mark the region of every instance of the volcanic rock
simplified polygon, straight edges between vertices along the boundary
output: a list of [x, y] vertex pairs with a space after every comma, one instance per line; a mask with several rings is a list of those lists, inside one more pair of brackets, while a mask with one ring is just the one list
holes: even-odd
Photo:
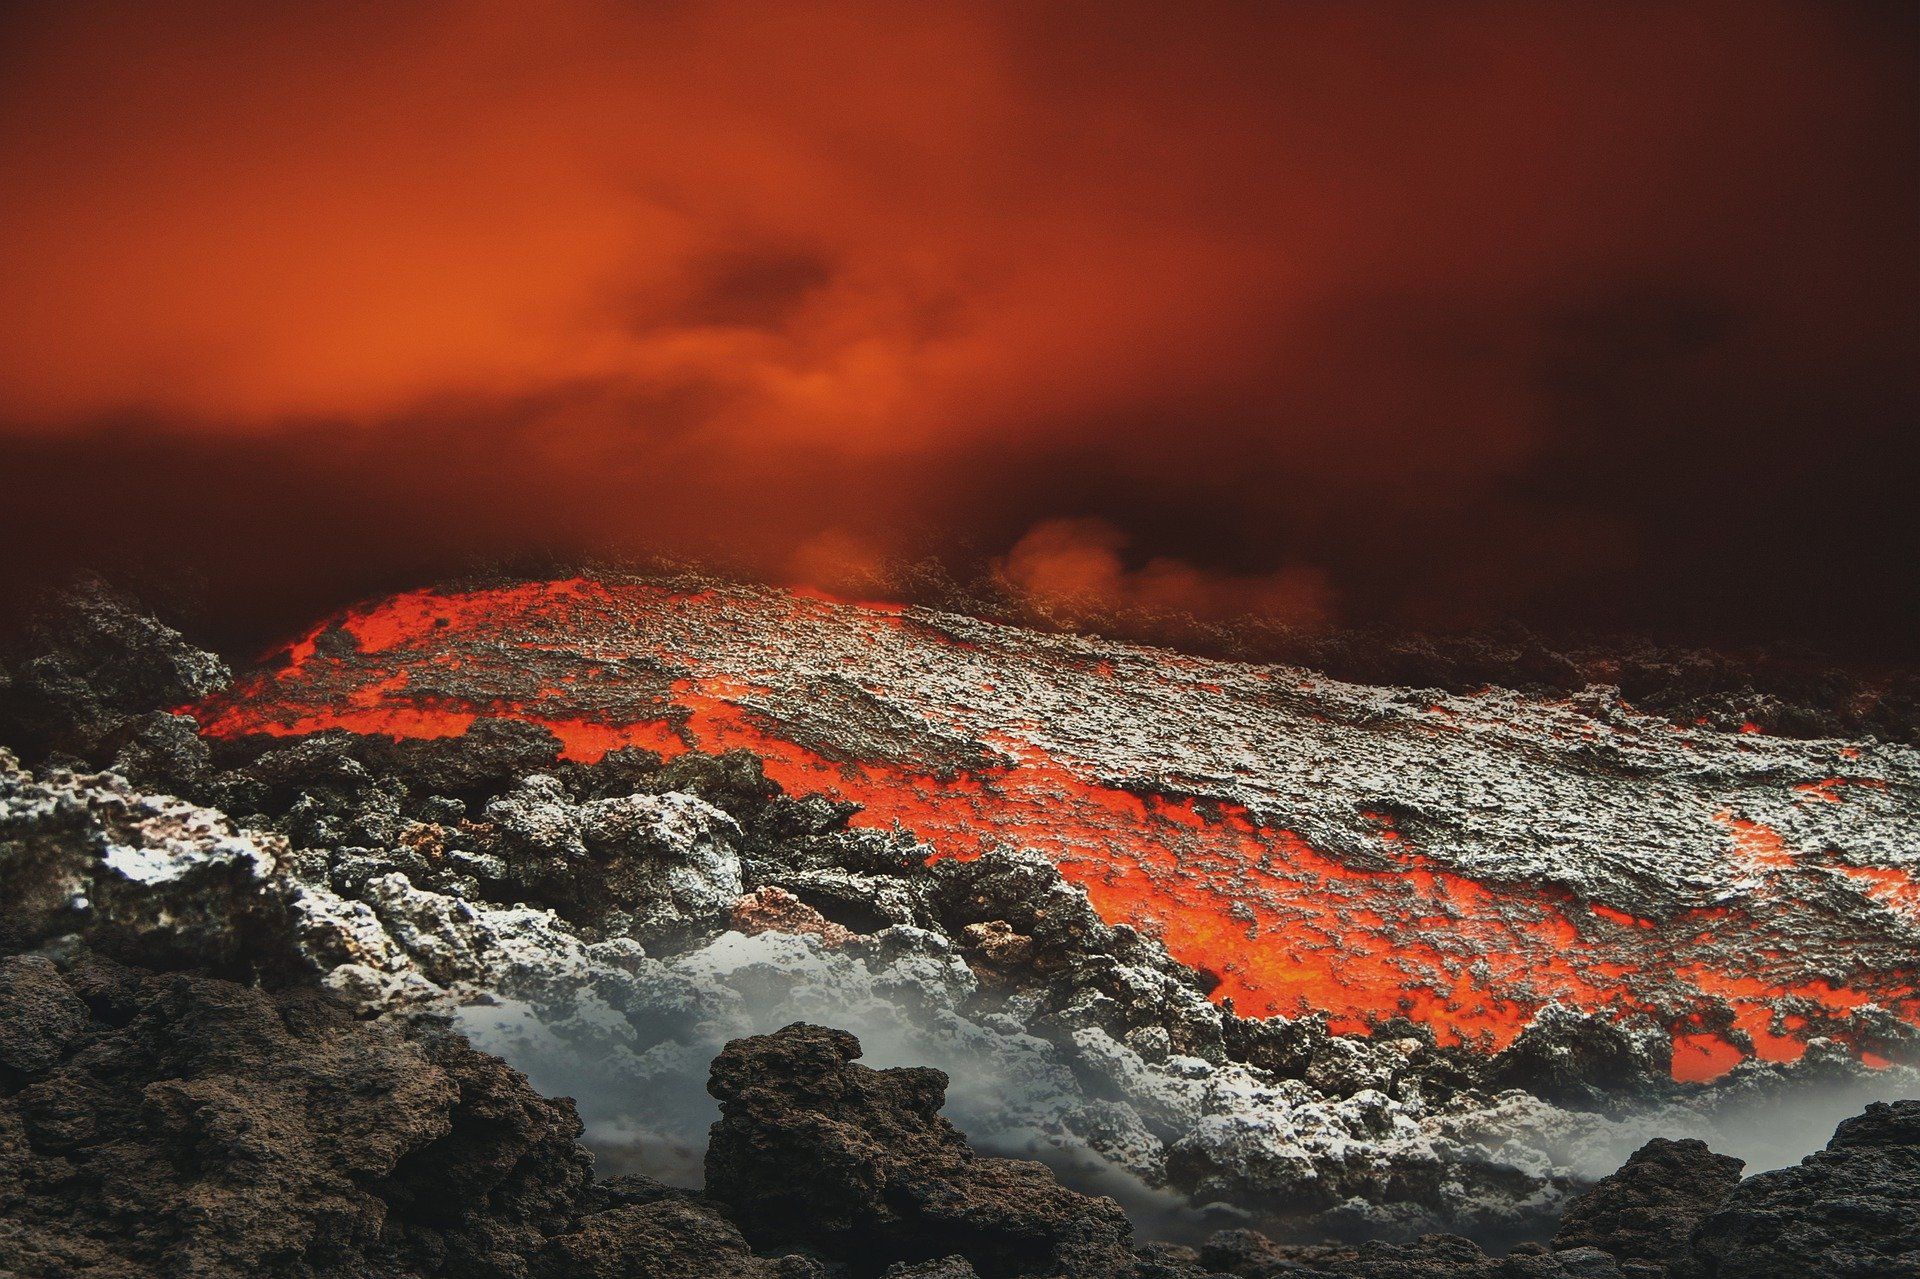
[[900, 1262], [888, 1268], [882, 1279], [977, 1279], [978, 1272], [962, 1257], [954, 1256], [933, 1261], [914, 1263]]
[[1808, 1156], [1800, 1165], [1755, 1175], [1734, 1188], [1720, 1207], [1701, 1222], [1671, 1270], [1676, 1279], [1768, 1279], [1888, 1279], [1920, 1273], [1920, 1099], [1870, 1105], [1863, 1114], [1842, 1122], [1825, 1149]]
[[63, 973], [42, 957], [0, 959], [0, 986], [15, 1009], [26, 989], [42, 1011], [27, 1024], [9, 1018], [9, 1064], [1, 1107], [0, 1272], [26, 1277], [171, 1275], [360, 1274], [368, 1256], [483, 1276], [515, 1273], [501, 1258], [534, 1252], [580, 1198], [587, 1173], [572, 1143], [579, 1126], [568, 1107], [534, 1096], [512, 1071], [451, 1039], [429, 1041], [362, 1024], [316, 992], [266, 993], [214, 979], [148, 974], [84, 956]]
[[37, 954], [0, 959], [0, 1055], [0, 1273], [25, 1279], [128, 1279], [161, 1274], [189, 1279], [261, 1276], [487, 1279], [689, 1279], [801, 1279], [833, 1272], [801, 1256], [759, 1258], [717, 1206], [690, 1194], [626, 1178], [589, 1186], [589, 1158], [574, 1142], [581, 1128], [570, 1102], [541, 1099], [518, 1073], [441, 1031], [364, 1024], [316, 989], [265, 991], [198, 975], [149, 973], [80, 952], [57, 964]]
[[743, 837], [736, 821], [706, 801], [690, 794], [631, 794], [577, 803], [556, 778], [536, 773], [485, 806], [485, 817], [501, 835], [507, 882], [534, 902], [555, 907], [563, 916], [581, 923], [604, 923], [613, 911], [629, 915], [628, 931], [644, 940], [688, 935], [721, 922], [743, 890], [737, 844]]
[[179, 632], [143, 612], [133, 600], [101, 582], [83, 582], [52, 598], [8, 656], [10, 669], [0, 681], [0, 741], [37, 756], [51, 749], [84, 754], [143, 714], [203, 698], [229, 684], [232, 674], [220, 659], [191, 645]]
[[[193, 735], [190, 720], [151, 705], [101, 743], [120, 772], [0, 767], [0, 880], [10, 947], [87, 945], [156, 968], [212, 965], [241, 980], [320, 981], [368, 1017], [445, 1019], [583, 1107], [590, 1146], [624, 1167], [693, 1180], [712, 1110], [702, 1084], [723, 1044], [803, 1019], [856, 1031], [875, 1060], [930, 1063], [948, 1071], [947, 1114], [987, 1156], [1038, 1156], [1076, 1187], [1112, 1193], [1157, 1228], [1194, 1239], [1210, 1202], [1303, 1237], [1412, 1236], [1441, 1227], [1492, 1239], [1544, 1237], [1566, 1198], [1654, 1135], [1709, 1131], [1722, 1117], [1793, 1109], [1796, 1099], [1912, 1088], [1904, 1067], [1869, 1072], [1858, 1049], [1896, 1053], [1912, 1034], [1897, 1005], [1857, 1004], [1839, 1020], [1816, 996], [1851, 977], [1820, 945], [1791, 952], [1825, 974], [1811, 995], [1739, 994], [1696, 1025], [1726, 1052], [1807, 1042], [1799, 1063], [1744, 1062], [1707, 1088], [1668, 1080], [1669, 1026], [1548, 1001], [1522, 1021], [1505, 1051], [1445, 1042], [1434, 1023], [1397, 1014], [1358, 1034], [1321, 1014], [1248, 1020], [1223, 998], [1233, 973], [1175, 961], [1159, 927], [1110, 922], [1102, 878], [1087, 878], [1034, 826], [1035, 847], [954, 858], [838, 798], [786, 794], [766, 770], [803, 785], [820, 779], [785, 755], [670, 753], [626, 745], [585, 763], [581, 732], [620, 733], [627, 712], [674, 715], [675, 680], [639, 681], [617, 714], [576, 656], [507, 647], [483, 653], [471, 668], [411, 672], [442, 695], [517, 689], [523, 657], [591, 701], [613, 722], [477, 718], [449, 736], [409, 741], [347, 730], [249, 738]], [[1793, 881], [1817, 895], [1898, 852], [1877, 832], [1905, 804], [1899, 751], [1865, 747], [1857, 784], [1796, 790], [1798, 772], [1854, 746], [1717, 742], [1701, 786], [1727, 785], [1726, 756], [1751, 757], [1740, 791], [1770, 805], [1791, 791], [1796, 837], [1861, 835], [1847, 865]], [[1528, 706], [1473, 751], [1536, 750], [1536, 731], [1611, 734], [1601, 774], [1622, 766], [1618, 736], [1659, 734], [1603, 698], [1572, 716]], [[1167, 830], [1209, 875], [1221, 866], [1191, 841], [1239, 828], [1213, 801], [1155, 799], [1169, 779], [1132, 777], [1122, 811], [1174, 815]], [[1437, 873], [1391, 838], [1432, 819], [1398, 809], [1359, 819], [1380, 847], [1348, 847], [1374, 888]], [[1347, 714], [1337, 737], [1368, 753], [1413, 728], [1373, 718], [1400, 693], [1337, 689], [1302, 714]], [[1035, 653], [989, 627], [999, 663], [1034, 661], [1081, 696], [1107, 698], [1094, 650], [1048, 641]], [[74, 1008], [30, 974], [0, 993], [38, 1044], [58, 1042]], [[906, 735], [955, 795], [953, 831], [968, 827], [969, 752], [940, 737]], [[395, 655], [343, 629], [313, 651], [342, 678]], [[1855, 918], [1865, 954], [1886, 947], [1902, 898]], [[760, 906], [789, 899], [826, 922], [756, 932]], [[704, 1266], [760, 1264], [714, 1224]], [[1212, 697], [1179, 662], [1129, 675]], [[761, 745], [802, 690], [756, 701]], [[1594, 916], [1577, 936], [1641, 936], [1647, 922]], [[1327, 939], [1305, 918], [1286, 938], [1317, 964]], [[1747, 836], [1753, 873], [1775, 892], [1773, 852]], [[880, 772], [882, 806], [924, 784]], [[726, 602], [728, 626], [747, 626], [758, 595]], [[1177, 1267], [1189, 1262], [1167, 1244], [1133, 1264]], [[928, 639], [918, 615], [873, 633]], [[837, 701], [849, 714], [880, 715], [872, 694]], [[878, 720], [861, 728], [860, 749], [888, 749]], [[1489, 900], [1455, 884], [1445, 912]], [[1234, 915], [1228, 954], [1258, 941]], [[812, 717], [806, 731], [831, 746], [832, 718]], [[1464, 971], [1492, 961], [1470, 946], [1454, 955]], [[1797, 946], [1794, 920], [1780, 916], [1778, 937]], [[603, 638], [631, 639], [618, 617]], [[1335, 884], [1347, 912], [1364, 903]]]
[[706, 1162], [708, 1192], [736, 1210], [758, 1243], [802, 1242], [873, 1265], [961, 1256], [986, 1278], [1043, 1272], [1068, 1276], [1110, 1276], [1127, 1263], [1129, 1226], [1117, 1203], [1067, 1192], [1040, 1164], [975, 1155], [957, 1129], [938, 1115], [948, 1082], [945, 1073], [921, 1067], [876, 1071], [857, 1064], [859, 1042], [844, 1032], [798, 1023], [776, 1034], [733, 1042], [715, 1060], [708, 1088], [721, 1104], [721, 1118], [713, 1129]]
[[1670, 1073], [1672, 1054], [1670, 1041], [1655, 1026], [1595, 1019], [1555, 1003], [1541, 1010], [1518, 1038], [1489, 1062], [1484, 1081], [1489, 1085], [1521, 1087], [1548, 1100], [1592, 1106]]
[[767, 885], [739, 898], [730, 910], [729, 922], [733, 928], [748, 935], [775, 932], [816, 935], [826, 947], [837, 948], [853, 940], [855, 933], [827, 919], [818, 911], [782, 888]]
[[[407, 790], [369, 743], [333, 734], [263, 755], [267, 811], [248, 819], [290, 833], [242, 831], [217, 812], [137, 790], [111, 774], [10, 770], [0, 780], [0, 849], [25, 946], [67, 931], [125, 959], [310, 973], [370, 1015], [450, 1015], [475, 1041], [583, 1100], [597, 1148], [665, 1175], [687, 1176], [697, 1167], [707, 1062], [727, 1041], [803, 1018], [851, 1027], [894, 1060], [938, 1062], [958, 1079], [949, 1110], [989, 1151], [1123, 1173], [1144, 1212], [1158, 1188], [1241, 1205], [1291, 1229], [1410, 1235], [1442, 1224], [1512, 1236], [1548, 1228], [1558, 1200], [1654, 1133], [1702, 1120], [1693, 1111], [1663, 1112], [1658, 1079], [1635, 1083], [1646, 1111], [1619, 1120], [1560, 1108], [1524, 1091], [1483, 1092], [1484, 1067], [1408, 1025], [1366, 1037], [1333, 1037], [1319, 1020], [1244, 1022], [1207, 998], [1205, 982], [1136, 930], [1102, 922], [1082, 891], [1039, 856], [1005, 853], [933, 864], [879, 831], [816, 830], [737, 759], [710, 773], [733, 780], [707, 791], [735, 806], [721, 820], [684, 792], [667, 792], [645, 811], [705, 813], [702, 823], [645, 827], [685, 846], [643, 850], [666, 866], [698, 865], [707, 831], [799, 830], [741, 860], [742, 883], [842, 861], [912, 902], [927, 926], [887, 925], [832, 946], [820, 934], [701, 932], [672, 954], [651, 954], [627, 931], [639, 913], [607, 912], [595, 928], [521, 901], [505, 867], [527, 836], [459, 817], [454, 807], [515, 796], [571, 833], [619, 786], [663, 784], [628, 761], [503, 780], [500, 795], [435, 796]], [[1823, 1050], [1804, 1064], [1820, 1087], [1858, 1087], [1859, 1064]], [[1728, 1077], [1734, 1096], [1789, 1085], [1793, 1072], [1752, 1066]], [[1557, 1014], [1529, 1043], [1581, 1042], [1586, 1015]], [[397, 841], [382, 847], [314, 843], [389, 822]], [[222, 771], [218, 788], [249, 794], [253, 768]], [[576, 875], [590, 878], [598, 865], [583, 834]], [[678, 908], [657, 879], [650, 899], [661, 911]], [[462, 738], [435, 747], [451, 769]], [[587, 901], [556, 879], [554, 893]]]
[[1702, 1141], [1655, 1139], [1636, 1151], [1620, 1169], [1568, 1203], [1553, 1241], [1556, 1250], [1597, 1247], [1622, 1260], [1640, 1260], [1660, 1266], [1683, 1251], [1698, 1222], [1721, 1206], [1740, 1181], [1741, 1161], [1712, 1153]]
[[56, 768], [36, 777], [0, 748], [0, 879], [9, 907], [0, 920], [0, 947], [16, 951], [84, 925], [99, 946], [160, 961], [248, 965], [276, 962], [286, 954], [286, 887], [274, 877], [287, 846], [276, 836], [242, 833], [223, 814], [169, 797], [136, 792], [113, 774], [87, 775]]
[[[1152, 934], [1240, 1015], [1328, 1018], [1330, 1028], [1351, 1034], [1399, 1017], [1430, 1027], [1439, 1045], [1506, 1050], [1554, 1007], [1645, 1023], [1670, 1040], [1669, 1071], [1687, 1081], [1717, 1077], [1745, 1058], [1788, 1061], [1823, 1036], [1896, 1060], [1914, 1050], [1920, 1003], [1912, 956], [1920, 940], [1920, 879], [1907, 831], [1920, 804], [1920, 753], [1879, 740], [1792, 740], [1646, 713], [1603, 684], [1560, 697], [1349, 685], [1297, 668], [1244, 664], [1003, 626], [925, 609], [862, 608], [711, 581], [650, 581], [611, 576], [408, 593], [347, 612], [289, 648], [285, 664], [199, 706], [209, 734], [227, 744], [333, 726], [366, 735], [445, 737], [484, 719], [513, 718], [553, 733], [571, 762], [640, 747], [667, 758], [749, 746], [784, 789], [860, 808], [846, 819], [865, 830], [906, 830], [935, 857], [967, 858], [998, 849], [1037, 851], [1086, 892], [1101, 918]], [[1595, 1105], [1656, 1062], [1639, 1042], [1571, 1044], [1556, 1030], [1557, 1045], [1521, 1045], [1503, 1077], [1569, 1104]], [[888, 892], [874, 869], [790, 865], [766, 878], [855, 932], [926, 921], [913, 895]], [[745, 776], [666, 781], [728, 811], [768, 798]], [[774, 831], [742, 829], [750, 846]]]
[[548, 1246], [540, 1273], [558, 1279], [806, 1279], [834, 1272], [798, 1255], [770, 1259], [755, 1255], [736, 1226], [714, 1204], [692, 1196], [664, 1196], [649, 1202], [620, 1204], [588, 1216]]

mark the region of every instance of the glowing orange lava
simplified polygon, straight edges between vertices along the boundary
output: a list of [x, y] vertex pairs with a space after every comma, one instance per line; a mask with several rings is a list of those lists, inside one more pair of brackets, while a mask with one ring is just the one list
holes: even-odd
[[[1738, 905], [1647, 918], [1546, 888], [1482, 882], [1433, 863], [1384, 811], [1363, 813], [1390, 862], [1364, 865], [1329, 853], [1231, 803], [1110, 786], [1048, 754], [1011, 722], [981, 739], [994, 755], [960, 768], [913, 767], [829, 749], [766, 712], [762, 670], [723, 668], [709, 657], [646, 641], [669, 612], [724, 636], [733, 621], [709, 592], [577, 579], [458, 593], [411, 592], [345, 614], [287, 647], [280, 665], [193, 709], [209, 736], [300, 735], [330, 729], [414, 739], [460, 735], [479, 717], [512, 718], [550, 728], [568, 759], [592, 763], [618, 747], [643, 747], [663, 756], [746, 748], [789, 793], [819, 793], [862, 805], [855, 824], [908, 830], [942, 856], [969, 858], [1003, 845], [1038, 850], [1085, 890], [1102, 917], [1152, 931], [1175, 957], [1218, 978], [1214, 996], [1250, 1016], [1326, 1014], [1337, 1031], [1357, 1031], [1397, 1013], [1431, 1026], [1442, 1042], [1504, 1047], [1548, 1001], [1654, 1019], [1672, 1032], [1676, 1078], [1711, 1079], [1747, 1056], [1795, 1060], [1815, 1033], [1845, 1037], [1844, 1019], [1870, 1002], [1920, 1023], [1914, 973], [1862, 972], [1842, 983], [1795, 976], [1787, 952], [1749, 939], [1763, 936]], [[930, 655], [960, 644], [897, 607], [846, 606], [819, 596], [762, 593], [751, 607], [782, 611], [769, 628], [847, 627], [870, 640], [919, 627]], [[1722, 812], [1730, 859], [1758, 876], [1791, 864], [1794, 854], [1775, 830]], [[1920, 909], [1912, 878], [1886, 868], [1843, 868], [1866, 894], [1904, 911]], [[654, 700], [634, 702], [639, 670], [655, 681]], [[1837, 781], [1808, 788], [1813, 802], [1836, 801]], [[565, 658], [561, 674], [522, 669]], [[849, 656], [846, 680], [857, 686], [863, 673]], [[1103, 658], [1091, 669], [1109, 681], [1115, 667]], [[974, 687], [1025, 677], [1012, 669]]]

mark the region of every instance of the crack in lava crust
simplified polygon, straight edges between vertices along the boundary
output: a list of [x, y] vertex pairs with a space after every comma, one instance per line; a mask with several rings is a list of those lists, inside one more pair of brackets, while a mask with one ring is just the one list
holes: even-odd
[[1346, 685], [1297, 669], [1206, 661], [1160, 650], [1021, 630], [915, 608], [858, 605], [749, 587], [574, 579], [456, 592], [414, 591], [344, 613], [288, 647], [280, 665], [191, 710], [212, 737], [304, 735], [330, 729], [404, 737], [456, 736], [482, 716], [543, 724], [583, 763], [630, 745], [664, 754], [748, 748], [784, 788], [859, 803], [856, 825], [904, 827], [942, 856], [971, 857], [1002, 843], [1041, 851], [1084, 888], [1103, 917], [1155, 932], [1176, 958], [1217, 978], [1215, 994], [1246, 1016], [1325, 1014], [1344, 1032], [1400, 1014], [1432, 1026], [1442, 1042], [1503, 1048], [1547, 1002], [1652, 1019], [1673, 1036], [1676, 1078], [1711, 1079], [1747, 1056], [1792, 1061], [1816, 1034], [1844, 1039], [1877, 1064], [1920, 1017], [1920, 881], [1909, 831], [1920, 804], [1920, 756], [1906, 747], [1719, 734], [1644, 717], [1601, 694], [1547, 703], [1497, 689], [1469, 697]]

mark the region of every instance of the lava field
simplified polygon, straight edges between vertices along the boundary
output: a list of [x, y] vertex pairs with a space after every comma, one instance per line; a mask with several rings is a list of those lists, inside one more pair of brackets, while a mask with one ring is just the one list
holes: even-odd
[[756, 1279], [1680, 1279], [1909, 1275], [1920, 1260], [1920, 1100], [1912, 843], [1917, 751], [1880, 740], [1796, 740], [1641, 715], [1604, 687], [1567, 699], [1348, 685], [1292, 667], [1240, 665], [939, 614], [697, 580], [604, 578], [415, 591], [347, 611], [242, 675], [106, 587], [75, 589], [0, 655], [0, 1253], [0, 1274], [45, 1279], [750, 1277]]
[[396, 595], [328, 620], [230, 689], [187, 708], [213, 739], [305, 736], [330, 730], [403, 739], [453, 738], [481, 720], [516, 720], [552, 731], [566, 760], [588, 764], [629, 746], [671, 757], [746, 748], [786, 791], [858, 804], [854, 826], [905, 830], [938, 857], [969, 859], [996, 848], [1037, 850], [1086, 893], [1102, 918], [1150, 933], [1244, 1017], [1326, 1015], [1337, 1033], [1401, 1019], [1432, 1028], [1438, 1042], [1498, 1052], [1550, 1005], [1658, 1025], [1670, 1038], [1675, 1079], [1714, 1079], [1745, 1058], [1793, 1062], [1816, 1037], [1846, 1043], [1869, 1066], [1884, 1065], [1920, 1021], [1919, 751], [1874, 740], [1793, 740], [1641, 715], [1606, 688], [1551, 702], [1493, 688], [1469, 695], [1342, 684], [1301, 669], [1203, 660], [1161, 650], [1012, 628], [918, 608], [850, 603], [738, 585], [578, 579]]

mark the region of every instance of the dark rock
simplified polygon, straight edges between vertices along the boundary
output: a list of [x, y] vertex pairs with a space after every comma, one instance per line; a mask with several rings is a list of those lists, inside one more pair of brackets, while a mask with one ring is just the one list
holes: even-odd
[[213, 775], [211, 749], [199, 732], [197, 722], [190, 716], [154, 711], [132, 721], [112, 762], [113, 770], [140, 787], [200, 799], [206, 794]]
[[6, 743], [34, 758], [53, 750], [72, 752], [102, 764], [101, 745], [141, 714], [180, 706], [218, 691], [232, 680], [225, 662], [187, 642], [177, 631], [143, 612], [134, 601], [101, 582], [83, 582], [51, 599], [15, 645], [7, 663], [10, 678], [0, 683], [0, 730]]
[[732, 1041], [714, 1062], [708, 1089], [721, 1103], [722, 1119], [713, 1127], [706, 1165], [708, 1193], [731, 1207], [755, 1244], [805, 1242], [877, 1273], [889, 1264], [962, 1257], [985, 1279], [1016, 1275], [1109, 1276], [1128, 1265], [1128, 1225], [1116, 1203], [1066, 1191], [1041, 1164], [975, 1155], [957, 1129], [938, 1115], [948, 1079], [941, 1071], [921, 1068], [874, 1070], [855, 1064], [860, 1043], [846, 1032], [798, 1023], [772, 1035]]
[[1617, 1023], [1581, 1014], [1558, 1004], [1543, 1008], [1515, 1040], [1487, 1064], [1486, 1082], [1498, 1088], [1519, 1087], [1551, 1101], [1574, 1105], [1599, 1105], [1618, 1095], [1647, 1092], [1670, 1075], [1671, 1039], [1659, 1034], [1637, 1035]]
[[1701, 1222], [1671, 1273], [1679, 1279], [1840, 1279], [1883, 1279], [1920, 1274], [1920, 1100], [1870, 1104], [1864, 1113], [1842, 1122], [1827, 1147], [1792, 1167], [1755, 1175], [1734, 1189], [1721, 1207]]
[[570, 1102], [537, 1096], [519, 1073], [442, 1031], [370, 1026], [316, 989], [266, 991], [207, 976], [147, 973], [80, 951], [62, 967], [39, 955], [0, 958], [0, 1273], [12, 1279], [220, 1279], [267, 1275], [317, 1279], [571, 1279], [600, 1276], [676, 1279], [833, 1279], [839, 1268], [805, 1256], [758, 1258], [715, 1203], [635, 1177], [589, 1186], [590, 1159], [575, 1142], [582, 1128]]
[[1259, 1232], [1243, 1229], [1219, 1231], [1198, 1249], [1198, 1264], [1205, 1272], [1237, 1276], [1271, 1276], [1312, 1273], [1308, 1267], [1283, 1255], [1280, 1249]]
[[687, 1197], [624, 1205], [600, 1212], [552, 1243], [540, 1261], [539, 1273], [552, 1279], [781, 1279], [830, 1274], [826, 1268], [796, 1257], [768, 1260], [755, 1256], [738, 1229], [709, 1202]]
[[718, 755], [690, 754], [680, 756], [665, 765], [654, 782], [654, 789], [661, 791], [678, 791], [696, 795], [741, 820], [757, 813], [780, 793], [779, 787], [767, 778], [760, 760], [748, 751], [737, 749]]
[[[34, 1054], [39, 1068], [17, 1077], [0, 1100], [0, 1130], [13, 1136], [0, 1155], [0, 1272], [24, 1276], [354, 1274], [367, 1254], [405, 1255], [410, 1233], [430, 1234], [437, 1252], [478, 1258], [475, 1276], [510, 1273], [483, 1261], [504, 1237], [537, 1235], [538, 1220], [516, 1211], [542, 1199], [563, 1202], [585, 1182], [585, 1165], [571, 1147], [577, 1125], [568, 1106], [539, 1099], [505, 1065], [450, 1042], [433, 1048], [360, 1023], [333, 1002], [307, 991], [275, 996], [216, 979], [153, 975], [90, 959], [81, 978], [67, 977], [65, 1029]], [[49, 985], [46, 961], [17, 956], [0, 962], [10, 988]], [[449, 1176], [445, 1152], [487, 1144], [495, 1150], [481, 1175]], [[483, 1114], [476, 1098], [511, 1096], [512, 1114]], [[83, 997], [100, 1010], [75, 1029], [71, 1005]]]
[[888, 1268], [882, 1279], [977, 1279], [977, 1273], [964, 1257], [954, 1256], [937, 1260], [919, 1263], [900, 1263]]
[[365, 739], [364, 756], [368, 767], [377, 773], [398, 777], [415, 791], [471, 801], [502, 793], [518, 778], [553, 765], [560, 751], [561, 741], [546, 727], [515, 720], [479, 718], [459, 736], [416, 740]]
[[0, 964], [0, 1078], [16, 1079], [43, 1072], [61, 1059], [69, 1045], [81, 1034], [91, 1018], [86, 1004], [72, 991], [49, 960], [39, 957], [24, 957]]
[[1490, 1258], [1470, 1240], [1455, 1235], [1431, 1234], [1403, 1243], [1368, 1243], [1349, 1246], [1302, 1246], [1275, 1244], [1250, 1231], [1227, 1232], [1201, 1249], [1201, 1262], [1238, 1279], [1278, 1279], [1282, 1276], [1338, 1276], [1350, 1279], [1503, 1279], [1500, 1262]]
[[1553, 1241], [1557, 1250], [1596, 1246], [1619, 1258], [1664, 1264], [1682, 1250], [1695, 1226], [1723, 1203], [1740, 1181], [1741, 1160], [1712, 1153], [1702, 1141], [1690, 1139], [1676, 1141], [1657, 1138], [1642, 1146], [1621, 1168], [1569, 1203]]

